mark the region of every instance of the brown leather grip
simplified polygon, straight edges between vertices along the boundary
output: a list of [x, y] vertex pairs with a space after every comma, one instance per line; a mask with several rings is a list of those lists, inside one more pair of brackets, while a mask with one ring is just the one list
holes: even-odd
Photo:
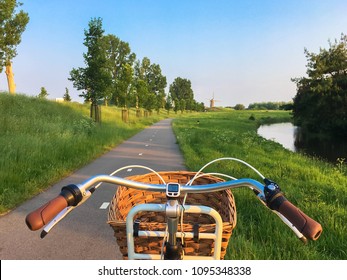
[[313, 240], [317, 240], [320, 236], [322, 232], [322, 226], [317, 222], [305, 214], [299, 209], [290, 202], [288, 200], [284, 200], [279, 207], [278, 211], [290, 221], [306, 238]]
[[68, 206], [68, 205], [67, 201], [65, 197], [61, 195], [58, 196], [36, 210], [30, 213], [26, 216], [26, 223], [30, 230], [34, 231], [39, 229], [41, 228], [48, 223], [59, 213]]

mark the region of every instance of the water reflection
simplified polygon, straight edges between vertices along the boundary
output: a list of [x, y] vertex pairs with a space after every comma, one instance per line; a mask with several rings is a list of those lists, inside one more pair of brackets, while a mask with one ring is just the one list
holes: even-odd
[[308, 133], [301, 128], [297, 127], [290, 123], [279, 123], [281, 124], [264, 125], [260, 126], [258, 130], [258, 134], [267, 139], [275, 141], [281, 144], [286, 148], [292, 151], [297, 152], [303, 153], [308, 155], [317, 157], [336, 163], [337, 158], [347, 158], [347, 141], [340, 139], [325, 137], [324, 138]]
[[296, 151], [296, 146], [295, 148], [294, 140], [297, 129], [292, 123], [276, 123], [278, 124], [264, 125], [260, 126], [258, 129], [258, 134], [263, 137], [269, 140], [271, 140], [279, 143], [284, 147], [292, 151]]

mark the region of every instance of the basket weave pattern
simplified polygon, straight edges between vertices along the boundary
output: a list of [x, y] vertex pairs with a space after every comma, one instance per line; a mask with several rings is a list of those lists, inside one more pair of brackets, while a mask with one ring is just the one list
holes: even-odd
[[[125, 223], [127, 214], [134, 205], [145, 203], [157, 203], [162, 204], [166, 202], [166, 197], [165, 193], [154, 192], [137, 190], [123, 186], [119, 186], [111, 202], [108, 215], [108, 222], [113, 229], [119, 247], [124, 259], [127, 259], [126, 222]], [[188, 194], [186, 201], [186, 205], [203, 205], [208, 206], [218, 211], [221, 216], [223, 223], [222, 245], [221, 252], [221, 259], [223, 259], [225, 254], [229, 239], [236, 224], [236, 208], [233, 193], [229, 190], [224, 191], [199, 194]], [[201, 214], [185, 213], [183, 221], [183, 231], [192, 233], [194, 224], [199, 223], [199, 233], [205, 232], [208, 233], [215, 231], [215, 224], [213, 218], [207, 215]], [[148, 230], [165, 231], [166, 227], [166, 223], [164, 213], [152, 212], [141, 212], [135, 218], [140, 220], [140, 230]], [[214, 244], [213, 240], [205, 239], [201, 239], [197, 242], [189, 238], [185, 238], [184, 255], [209, 256], [213, 255], [214, 249]], [[136, 237], [134, 240], [136, 253], [160, 254], [162, 246], [163, 238], [151, 237]], [[176, 171], [174, 172], [158, 172], [167, 183], [178, 183], [184, 185], [195, 176], [196, 172]], [[153, 184], [161, 184], [163, 183], [155, 173], [127, 177], [131, 180]], [[193, 185], [209, 184], [224, 181], [216, 176], [207, 175], [198, 178], [194, 181]], [[179, 231], [181, 230], [179, 225]]]

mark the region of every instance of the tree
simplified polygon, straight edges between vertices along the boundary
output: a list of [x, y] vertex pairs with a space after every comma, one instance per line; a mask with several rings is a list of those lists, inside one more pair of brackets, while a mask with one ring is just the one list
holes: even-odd
[[167, 81], [165, 76], [162, 75], [162, 72], [159, 64], [152, 64], [150, 67], [150, 71], [148, 77], [148, 83], [150, 92], [154, 93], [155, 97], [153, 100], [154, 104], [154, 107], [159, 114], [159, 110], [165, 107], [165, 89], [167, 85]]
[[191, 87], [191, 82], [190, 80], [177, 77], [170, 86], [169, 91], [173, 99], [173, 100], [177, 100], [178, 102], [175, 101], [175, 107], [179, 106], [178, 107], [182, 112], [185, 110], [192, 110], [192, 107], [194, 99], [194, 95], [193, 91]]
[[201, 103], [196, 102], [195, 106], [195, 110], [201, 112], [203, 112], [205, 110], [205, 106], [203, 102], [199, 102]]
[[178, 101], [179, 105], [179, 111], [180, 109], [182, 114], [183, 113], [187, 106], [186, 107], [186, 103], [187, 103], [185, 99], [181, 99]]
[[37, 97], [41, 99], [46, 99], [48, 96], [49, 95], [46, 89], [44, 88], [46, 87], [41, 87], [41, 90]]
[[191, 82], [190, 80], [179, 77], [177, 77], [169, 87], [169, 91], [175, 113], [179, 110], [183, 111], [186, 110], [204, 111], [205, 107], [204, 103], [198, 103], [194, 98], [194, 94], [191, 86]]
[[173, 108], [175, 113], [177, 114], [178, 110], [180, 110], [180, 103], [178, 99], [177, 98], [173, 98]]
[[170, 111], [173, 107], [173, 103], [172, 105], [173, 101], [171, 95], [169, 94], [166, 99], [165, 105], [165, 109], [168, 111], [168, 115]]
[[146, 73], [147, 73], [150, 62], [150, 60], [146, 57], [142, 59], [142, 61], [138, 60], [135, 62], [134, 69], [134, 80], [136, 96], [136, 103], [137, 107], [145, 107], [144, 104], [145, 104], [149, 94], [149, 90], [148, 85], [146, 79]]
[[132, 102], [132, 99], [134, 99], [134, 90], [135, 90], [133, 82], [133, 75], [134, 71], [130, 64], [126, 63], [124, 65], [119, 78], [116, 83], [116, 89], [118, 101], [124, 108], [129, 108]]
[[135, 100], [136, 104], [134, 105], [138, 108], [137, 109], [141, 107], [145, 108], [144, 104], [145, 104], [148, 98], [149, 94], [148, 88], [146, 82], [143, 80], [136, 77], [135, 78]]
[[7, 67], [5, 72], [7, 76], [8, 85], [10, 93], [14, 94], [16, 89], [12, 67], [12, 60], [17, 54], [16, 47], [20, 44], [21, 40], [21, 36], [24, 31], [29, 20], [28, 14], [21, 10], [17, 14], [15, 9], [22, 5], [15, 0], [0, 0], [0, 67], [0, 73], [2, 72], [4, 67]]
[[65, 88], [65, 93], [63, 97], [64, 101], [69, 102], [71, 101], [71, 97], [70, 97], [68, 88]]
[[74, 87], [80, 90], [84, 90], [80, 96], [84, 98], [86, 102], [91, 102], [91, 109], [90, 114], [91, 118], [97, 122], [100, 122], [100, 113], [98, 103], [100, 100], [105, 98], [105, 94], [111, 83], [111, 75], [108, 67], [106, 54], [102, 45], [102, 39], [104, 31], [102, 27], [102, 20], [99, 18], [94, 18], [88, 24], [89, 29], [84, 31], [85, 37], [84, 44], [87, 48], [87, 53], [83, 54], [84, 59], [86, 66], [85, 68], [72, 69], [69, 80], [73, 82]]
[[236, 105], [235, 105], [234, 109], [237, 110], [245, 110], [245, 106], [242, 104], [238, 104]]
[[158, 64], [151, 64], [150, 58], [144, 57], [141, 62], [139, 60], [135, 63], [134, 70], [134, 79], [137, 99], [139, 104], [149, 111], [156, 109], [157, 111], [165, 106], [165, 88], [167, 84], [166, 77], [162, 75], [161, 69]]
[[151, 64], [149, 68], [149, 70], [146, 77], [150, 92], [154, 93], [156, 96], [165, 94], [165, 89], [167, 85], [167, 81], [165, 76], [162, 75], [162, 72], [159, 64]]
[[318, 54], [312, 53], [305, 49], [305, 54], [308, 61], [307, 66], [307, 73], [308, 77], [304, 77], [292, 79], [297, 85], [297, 93], [294, 99], [293, 109], [294, 123], [311, 131], [318, 132], [323, 132], [335, 135], [347, 135], [347, 36], [342, 34], [340, 41], [335, 40], [333, 43], [329, 41], [329, 49], [321, 49]]
[[107, 62], [107, 68], [111, 76], [111, 83], [105, 95], [105, 101], [106, 105], [109, 101], [117, 105], [126, 106], [126, 101], [127, 91], [129, 87], [133, 82], [133, 78], [129, 79], [129, 73], [133, 76], [133, 72], [132, 67], [136, 58], [136, 54], [132, 53], [130, 47], [128, 43], [121, 40], [117, 37], [113, 35], [107, 35], [102, 37], [102, 47], [105, 53]]

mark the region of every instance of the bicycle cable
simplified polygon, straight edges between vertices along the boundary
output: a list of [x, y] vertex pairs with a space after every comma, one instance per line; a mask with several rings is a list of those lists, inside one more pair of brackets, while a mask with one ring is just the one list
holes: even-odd
[[220, 158], [213, 160], [206, 164], [198, 171], [190, 182], [189, 186], [191, 186], [194, 181], [195, 181], [198, 176], [202, 171], [203, 170], [210, 165], [214, 163], [219, 161], [226, 160], [236, 161], [241, 163], [245, 165], [251, 169], [256, 173], [263, 179], [265, 179], [265, 176], [260, 173], [257, 169], [248, 163], [242, 160], [236, 158], [230, 157], [226, 157], [228, 158]]
[[[241, 163], [252, 169], [255, 172], [263, 179], [266, 177], [260, 173], [257, 169], [248, 163], [242, 160], [236, 158], [230, 157], [226, 157], [228, 158], [219, 158], [211, 161], [203, 166], [195, 175], [190, 181], [188, 181], [186, 185], [191, 186], [195, 180], [199, 178], [204, 176], [211, 175], [220, 176], [228, 178], [232, 180], [236, 180], [236, 178], [226, 174], [213, 172], [209, 173], [201, 173], [205, 168], [214, 163], [218, 161], [227, 160], [236, 161]], [[181, 225], [181, 231], [182, 235], [184, 235], [183, 226], [183, 221], [184, 207], [187, 197], [187, 193], [186, 193], [183, 200], [182, 204], [181, 217], [180, 221]]]
[[[156, 171], [151, 168], [147, 167], [148, 166], [136, 165], [127, 165], [129, 166], [125, 166], [118, 169], [109, 174], [109, 176], [112, 176], [121, 171], [126, 170], [124, 169], [136, 168], [140, 168], [148, 170], [152, 172], [158, 176], [159, 178], [163, 183], [163, 184], [167, 184], [166, 183], [162, 176]], [[95, 186], [95, 190], [96, 189], [104, 182], [102, 182]]]

